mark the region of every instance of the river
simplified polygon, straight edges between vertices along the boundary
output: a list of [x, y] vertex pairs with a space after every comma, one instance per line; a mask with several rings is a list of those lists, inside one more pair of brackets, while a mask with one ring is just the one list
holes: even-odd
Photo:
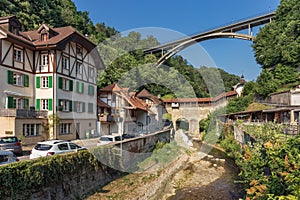
[[216, 149], [211, 150], [208, 155], [200, 152], [200, 148], [202, 144], [198, 142], [194, 142], [194, 151], [191, 151], [192, 155], [186, 165], [178, 172], [174, 176], [167, 184], [165, 188], [161, 193], [161, 196], [157, 199], [178, 200], [226, 200], [230, 199], [234, 200], [243, 198], [244, 194], [244, 190], [240, 184], [235, 183], [238, 178], [238, 169], [232, 160], [226, 157], [224, 153]]
[[[222, 151], [215, 149], [209, 149], [209, 154], [205, 154], [200, 151], [200, 147], [206, 146], [198, 142], [194, 142], [189, 156], [182, 154], [181, 159], [176, 160], [168, 167], [163, 169], [161, 173], [156, 172], [156, 171], [140, 173], [132, 173], [118, 179], [101, 188], [92, 195], [90, 195], [87, 199], [91, 200], [100, 199], [132, 199], [187, 200], [236, 200], [244, 197], [244, 191], [241, 185], [235, 183], [235, 180], [238, 180], [238, 171], [233, 161], [226, 157], [226, 156]], [[171, 169], [173, 168], [177, 166], [176, 170]]]

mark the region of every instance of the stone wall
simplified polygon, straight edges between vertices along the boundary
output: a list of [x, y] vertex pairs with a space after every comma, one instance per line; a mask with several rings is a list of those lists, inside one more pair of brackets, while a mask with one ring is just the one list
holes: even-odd
[[147, 156], [150, 156], [150, 152], [154, 149], [155, 146], [158, 141], [165, 142], [170, 142], [170, 130], [165, 130], [155, 133], [151, 134], [141, 137], [135, 138], [121, 142], [115, 143], [113, 147], [117, 149], [122, 149], [122, 153], [123, 165], [125, 166], [125, 170], [123, 171], [112, 166], [105, 166], [105, 164], [100, 161], [103, 165], [96, 171], [92, 169], [90, 170], [86, 169], [81, 173], [69, 178], [61, 182], [43, 189], [39, 191], [34, 192], [31, 197], [32, 200], [43, 199], [79, 199], [83, 195], [93, 191], [98, 188], [122, 176], [126, 170], [133, 169], [133, 165], [136, 165], [138, 160]]

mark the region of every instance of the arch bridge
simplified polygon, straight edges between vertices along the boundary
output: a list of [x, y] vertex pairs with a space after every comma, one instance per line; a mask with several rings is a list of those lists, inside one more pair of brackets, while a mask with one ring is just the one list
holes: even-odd
[[185, 119], [189, 125], [189, 136], [193, 137], [199, 135], [199, 123], [201, 119], [205, 119], [211, 112], [218, 108], [226, 106], [229, 99], [237, 98], [237, 91], [228, 91], [230, 92], [225, 92], [213, 98], [183, 98], [165, 99], [163, 100], [165, 105], [166, 110], [171, 116], [173, 125], [176, 131], [177, 127], [178, 129], [176, 122], [181, 119]]
[[[252, 28], [258, 26], [265, 24], [270, 23], [275, 15], [275, 12], [271, 12], [266, 14], [265, 14], [248, 19], [237, 22], [217, 28], [204, 32], [199, 33], [194, 35], [163, 44], [146, 49], [142, 50], [145, 54], [154, 53], [161, 53], [161, 58], [156, 62], [157, 66], [161, 65], [168, 59], [174, 55], [178, 52], [196, 43], [207, 40], [218, 38], [234, 38], [248, 40], [253, 40], [254, 36], [253, 35]], [[237, 33], [243, 30], [248, 30], [248, 34]]]

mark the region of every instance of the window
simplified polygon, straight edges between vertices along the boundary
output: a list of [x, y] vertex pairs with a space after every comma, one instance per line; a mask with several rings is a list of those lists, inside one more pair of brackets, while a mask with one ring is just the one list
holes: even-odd
[[21, 49], [15, 48], [14, 49], [14, 60], [18, 62], [23, 62], [23, 51]]
[[8, 108], [23, 109], [28, 109], [29, 105], [29, 99], [23, 98], [17, 98], [8, 96], [7, 99], [7, 103], [6, 107]]
[[58, 144], [58, 149], [61, 150], [69, 150], [68, 144], [66, 143], [61, 143], [63, 144]]
[[76, 76], [78, 74], [82, 74], [82, 63], [78, 62], [76, 64]]
[[14, 72], [13, 77], [13, 83], [14, 85], [23, 86], [24, 85], [23, 78], [23, 74]]
[[74, 102], [74, 111], [77, 112], [85, 112], [85, 103], [83, 102]]
[[48, 39], [48, 33], [45, 33], [41, 34], [41, 41], [47, 41]]
[[71, 124], [69, 123], [62, 123], [60, 126], [60, 134], [70, 134], [71, 132]]
[[76, 149], [81, 148], [81, 147], [74, 143], [69, 143], [70, 149]]
[[65, 56], [63, 56], [62, 59], [62, 65], [63, 69], [69, 70], [69, 58]]
[[76, 45], [76, 54], [82, 57], [82, 51], [83, 51], [81, 46], [80, 45]]
[[67, 90], [69, 90], [69, 85], [70, 81], [67, 79], [63, 79], [62, 82], [62, 89]]
[[24, 74], [16, 72], [10, 71], [8, 69], [7, 74], [7, 83], [10, 84], [14, 85], [19, 86], [29, 87], [29, 75]]
[[26, 136], [37, 136], [41, 135], [40, 131], [41, 127], [41, 124], [23, 124], [23, 135]]
[[60, 109], [58, 110], [62, 111], [66, 111], [67, 112], [72, 111], [72, 101], [68, 100], [64, 100], [60, 99], [59, 102]]
[[89, 95], [93, 96], [94, 94], [94, 86], [90, 85], [88, 87], [88, 95]]
[[48, 110], [48, 99], [41, 99], [41, 109], [44, 110]]
[[89, 113], [93, 113], [93, 103], [88, 103], [88, 111]]
[[19, 109], [24, 109], [24, 99], [20, 98], [14, 98], [13, 102], [14, 106], [14, 108]]
[[52, 76], [40, 76], [42, 77], [37, 76], [36, 79], [36, 88], [52, 88]]
[[93, 78], [94, 76], [94, 68], [89, 67], [88, 69], [89, 77], [89, 78]]
[[36, 99], [36, 110], [47, 110], [52, 111], [52, 99]]
[[42, 88], [48, 88], [49, 86], [49, 81], [48, 76], [43, 76], [45, 77], [41, 77], [41, 84]]
[[41, 66], [48, 66], [48, 54], [41, 54]]
[[11, 32], [17, 35], [18, 35], [19, 30], [18, 29], [17, 27], [13, 26], [11, 26]]
[[59, 77], [58, 80], [58, 85], [59, 89], [61, 89], [69, 91], [73, 91], [73, 81], [62, 77]]
[[78, 89], [76, 89], [78, 93], [83, 93], [84, 91], [84, 83], [82, 82], [76, 82], [76, 88]]

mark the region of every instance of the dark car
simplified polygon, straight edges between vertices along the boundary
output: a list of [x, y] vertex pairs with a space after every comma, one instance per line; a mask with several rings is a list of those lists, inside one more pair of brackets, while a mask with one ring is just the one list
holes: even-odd
[[15, 136], [6, 136], [4, 137], [0, 137], [0, 150], [9, 150], [13, 152], [14, 154], [19, 155], [23, 155], [22, 145], [20, 140]]
[[124, 139], [128, 139], [135, 138], [135, 135], [129, 134], [123, 134], [122, 137], [123, 141]]

